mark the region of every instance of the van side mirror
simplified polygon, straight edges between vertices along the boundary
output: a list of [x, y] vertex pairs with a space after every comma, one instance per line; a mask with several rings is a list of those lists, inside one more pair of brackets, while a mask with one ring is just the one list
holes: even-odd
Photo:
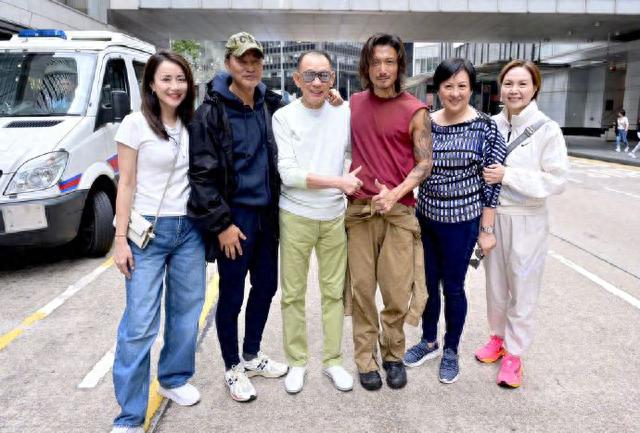
[[129, 96], [126, 91], [120, 90], [111, 90], [112, 100], [112, 106], [113, 122], [118, 123], [122, 121], [125, 116], [131, 112], [131, 109]]

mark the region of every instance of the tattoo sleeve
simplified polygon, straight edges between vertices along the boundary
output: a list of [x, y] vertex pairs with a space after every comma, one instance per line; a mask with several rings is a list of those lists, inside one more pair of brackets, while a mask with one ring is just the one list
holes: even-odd
[[421, 123], [417, 125], [413, 132], [413, 149], [414, 157], [417, 163], [410, 173], [408, 177], [413, 178], [416, 182], [421, 182], [431, 174], [433, 163], [433, 147], [431, 133], [431, 122], [428, 111], [425, 109], [423, 119]]

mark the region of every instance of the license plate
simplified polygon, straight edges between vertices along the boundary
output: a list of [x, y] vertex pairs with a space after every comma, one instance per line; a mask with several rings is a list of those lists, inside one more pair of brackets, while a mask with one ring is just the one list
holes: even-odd
[[45, 228], [48, 226], [46, 218], [44, 206], [39, 204], [27, 204], [23, 205], [7, 206], [2, 208], [2, 213], [4, 221], [5, 231], [7, 233], [11, 233]]

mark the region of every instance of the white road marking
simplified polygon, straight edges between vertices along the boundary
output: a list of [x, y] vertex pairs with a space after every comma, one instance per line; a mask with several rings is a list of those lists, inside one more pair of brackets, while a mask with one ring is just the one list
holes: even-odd
[[640, 195], [638, 195], [624, 191], [617, 190], [609, 187], [605, 187], [606, 190], [624, 195], [638, 199], [640, 199]]
[[66, 302], [71, 297], [81, 290], [96, 279], [100, 275], [110, 267], [112, 263], [105, 263], [92, 271], [91, 273], [83, 277], [75, 283], [71, 285], [63, 292], [39, 310], [38, 311], [48, 316], [55, 310]]
[[105, 354], [95, 365], [87, 375], [86, 375], [78, 386], [78, 388], [83, 389], [95, 388], [101, 379], [109, 372], [112, 367], [114, 361], [115, 353], [115, 345], [105, 353]]
[[549, 255], [553, 257], [565, 265], [587, 278], [601, 287], [608, 292], [630, 304], [640, 310], [640, 299], [636, 298], [628, 293], [620, 289], [596, 275], [554, 251], [549, 251]]
[[90, 273], [79, 280], [75, 283], [68, 286], [66, 290], [44, 306], [23, 320], [21, 324], [9, 332], [0, 336], [0, 350], [5, 348], [21, 335], [28, 328], [47, 317], [54, 311], [66, 302], [70, 298], [91, 283], [99, 276], [113, 265], [113, 256], [104, 262]]

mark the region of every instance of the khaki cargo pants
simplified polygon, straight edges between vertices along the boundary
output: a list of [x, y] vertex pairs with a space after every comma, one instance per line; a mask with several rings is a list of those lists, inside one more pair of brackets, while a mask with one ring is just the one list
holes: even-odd
[[[402, 361], [405, 349], [405, 337], [403, 328], [411, 296], [414, 279], [414, 233], [393, 223], [384, 216], [375, 214], [354, 224], [347, 224], [348, 254], [348, 264], [351, 281], [353, 306], [352, 314], [354, 349], [355, 360], [359, 374], [378, 370], [377, 347], [379, 342], [382, 361]], [[397, 203], [392, 211], [408, 220], [412, 218], [418, 225], [414, 209]], [[363, 203], [358, 200], [349, 204], [346, 215], [348, 219], [361, 211]], [[379, 315], [375, 300], [377, 284], [379, 285], [384, 305]]]

